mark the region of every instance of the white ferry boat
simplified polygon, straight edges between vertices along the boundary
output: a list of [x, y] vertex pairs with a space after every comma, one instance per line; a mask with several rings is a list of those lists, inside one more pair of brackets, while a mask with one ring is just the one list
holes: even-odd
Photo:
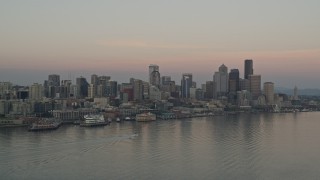
[[86, 115], [84, 116], [84, 120], [81, 124], [80, 122], [80, 126], [86, 127], [99, 126], [104, 126], [109, 124], [109, 122], [105, 121], [104, 116], [100, 114], [89, 114], [91, 115]]

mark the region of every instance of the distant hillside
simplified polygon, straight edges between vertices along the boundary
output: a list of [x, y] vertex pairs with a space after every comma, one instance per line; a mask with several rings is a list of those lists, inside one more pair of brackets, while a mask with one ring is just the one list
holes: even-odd
[[[298, 89], [298, 95], [316, 96], [320, 96], [320, 89]], [[278, 93], [283, 93], [289, 95], [293, 95], [293, 89], [280, 87], [275, 87], [275, 92]]]

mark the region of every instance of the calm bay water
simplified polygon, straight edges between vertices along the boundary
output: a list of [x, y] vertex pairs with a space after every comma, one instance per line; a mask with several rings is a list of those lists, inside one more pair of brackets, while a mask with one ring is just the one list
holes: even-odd
[[71, 125], [65, 125], [54, 131], [44, 132], [29, 132], [24, 128], [0, 128], [0, 179], [247, 179], [320, 179], [320, 112], [309, 112], [307, 113], [272, 114], [245, 114], [233, 116], [209, 117], [189, 119], [158, 121], [147, 123], [128, 122], [114, 123], [107, 127], [88, 128]]

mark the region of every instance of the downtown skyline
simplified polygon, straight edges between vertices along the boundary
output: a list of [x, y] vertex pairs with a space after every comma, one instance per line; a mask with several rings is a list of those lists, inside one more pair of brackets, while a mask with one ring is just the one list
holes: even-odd
[[262, 75], [262, 82], [273, 81], [275, 86], [292, 88], [296, 85], [305, 88], [320, 88], [318, 67], [320, 67], [320, 26], [317, 22], [320, 15], [318, 11], [319, 2], [310, 0], [302, 2], [270, 1], [266, 2], [244, 1], [240, 4], [220, 1], [171, 1], [151, 2], [142, 0], [133, 2], [106, 1], [108, 2], [93, 1], [89, 3], [85, 1], [53, 1], [39, 2], [33, 1], [23, 2], [3, 2], [0, 8], [1, 12], [0, 20], [2, 24], [0, 31], [0, 81], [9, 81], [15, 84], [29, 85], [34, 82], [43, 83], [43, 79], [50, 74], [60, 74], [62, 79], [68, 79], [83, 76], [87, 78], [92, 74], [109, 75], [114, 80], [121, 82], [127, 82], [130, 77], [145, 80], [149, 79], [147, 67], [150, 63], [159, 65], [161, 75], [169, 75], [176, 81], [180, 81], [182, 73], [192, 73], [196, 82], [202, 84], [211, 79], [214, 73], [222, 63], [230, 69], [240, 69], [240, 77], [243, 77], [243, 59], [253, 59], [255, 63], [254, 67], [255, 73]]
[[[49, 74], [57, 74], [61, 76], [61, 80], [72, 80], [74, 84], [77, 77], [84, 77], [89, 80], [92, 74], [111, 76], [111, 80], [117, 81], [120, 83], [124, 83], [129, 82], [130, 78], [140, 79], [144, 81], [148, 81], [149, 76], [148, 71], [148, 64], [142, 67], [137, 71], [131, 71], [125, 68], [118, 71], [114, 71], [114, 69], [108, 69], [99, 71], [91, 71], [86, 69], [80, 70], [62, 71], [58, 69], [56, 70], [45, 70], [41, 69], [30, 71], [32, 72], [24, 71], [11, 71], [1, 70], [0, 82], [6, 82], [8, 81], [16, 85], [22, 85], [26, 86], [31, 85], [34, 83], [38, 83], [42, 84]], [[254, 59], [254, 74], [258, 74], [261, 75], [261, 82], [266, 82], [270, 81], [275, 83], [275, 87], [293, 88], [293, 87], [297, 86], [301, 88], [320, 88], [317, 72], [314, 72], [314, 75], [313, 79], [310, 77], [306, 83], [304, 78], [297, 75], [306, 73], [298, 69], [305, 64], [296, 63], [295, 68], [296, 74], [289, 78], [290, 74], [284, 75], [284, 77], [278, 74], [279, 67], [272, 67], [277, 70], [277, 72], [271, 71], [267, 72], [255, 67], [259, 67], [259, 66]], [[220, 65], [225, 64], [229, 70], [228, 74], [232, 69], [239, 69], [240, 74], [240, 78], [244, 78], [244, 70], [243, 59], [242, 62], [241, 67], [230, 66], [230, 65], [223, 63], [218, 66], [210, 72], [197, 72], [192, 68], [185, 71], [169, 71], [165, 69], [160, 65], [158, 64], [160, 68], [160, 72], [161, 76], [170, 76], [174, 81], [179, 82], [183, 73], [192, 73], [194, 81], [196, 82], [198, 87], [199, 87], [207, 81], [212, 81], [213, 76], [214, 72], [218, 71]], [[174, 70], [170, 68], [169, 68], [169, 70]], [[313, 73], [313, 72], [309, 72], [309, 74]]]

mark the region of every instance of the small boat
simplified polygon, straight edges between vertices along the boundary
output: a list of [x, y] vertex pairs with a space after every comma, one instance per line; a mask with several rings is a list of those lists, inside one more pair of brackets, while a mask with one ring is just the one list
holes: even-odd
[[125, 117], [125, 121], [130, 121], [133, 120], [129, 117]]
[[83, 127], [87, 127], [100, 126], [104, 126], [109, 124], [109, 122], [105, 121], [104, 116], [100, 114], [91, 114], [89, 115], [85, 115], [84, 117], [84, 121], [80, 123], [80, 126]]

